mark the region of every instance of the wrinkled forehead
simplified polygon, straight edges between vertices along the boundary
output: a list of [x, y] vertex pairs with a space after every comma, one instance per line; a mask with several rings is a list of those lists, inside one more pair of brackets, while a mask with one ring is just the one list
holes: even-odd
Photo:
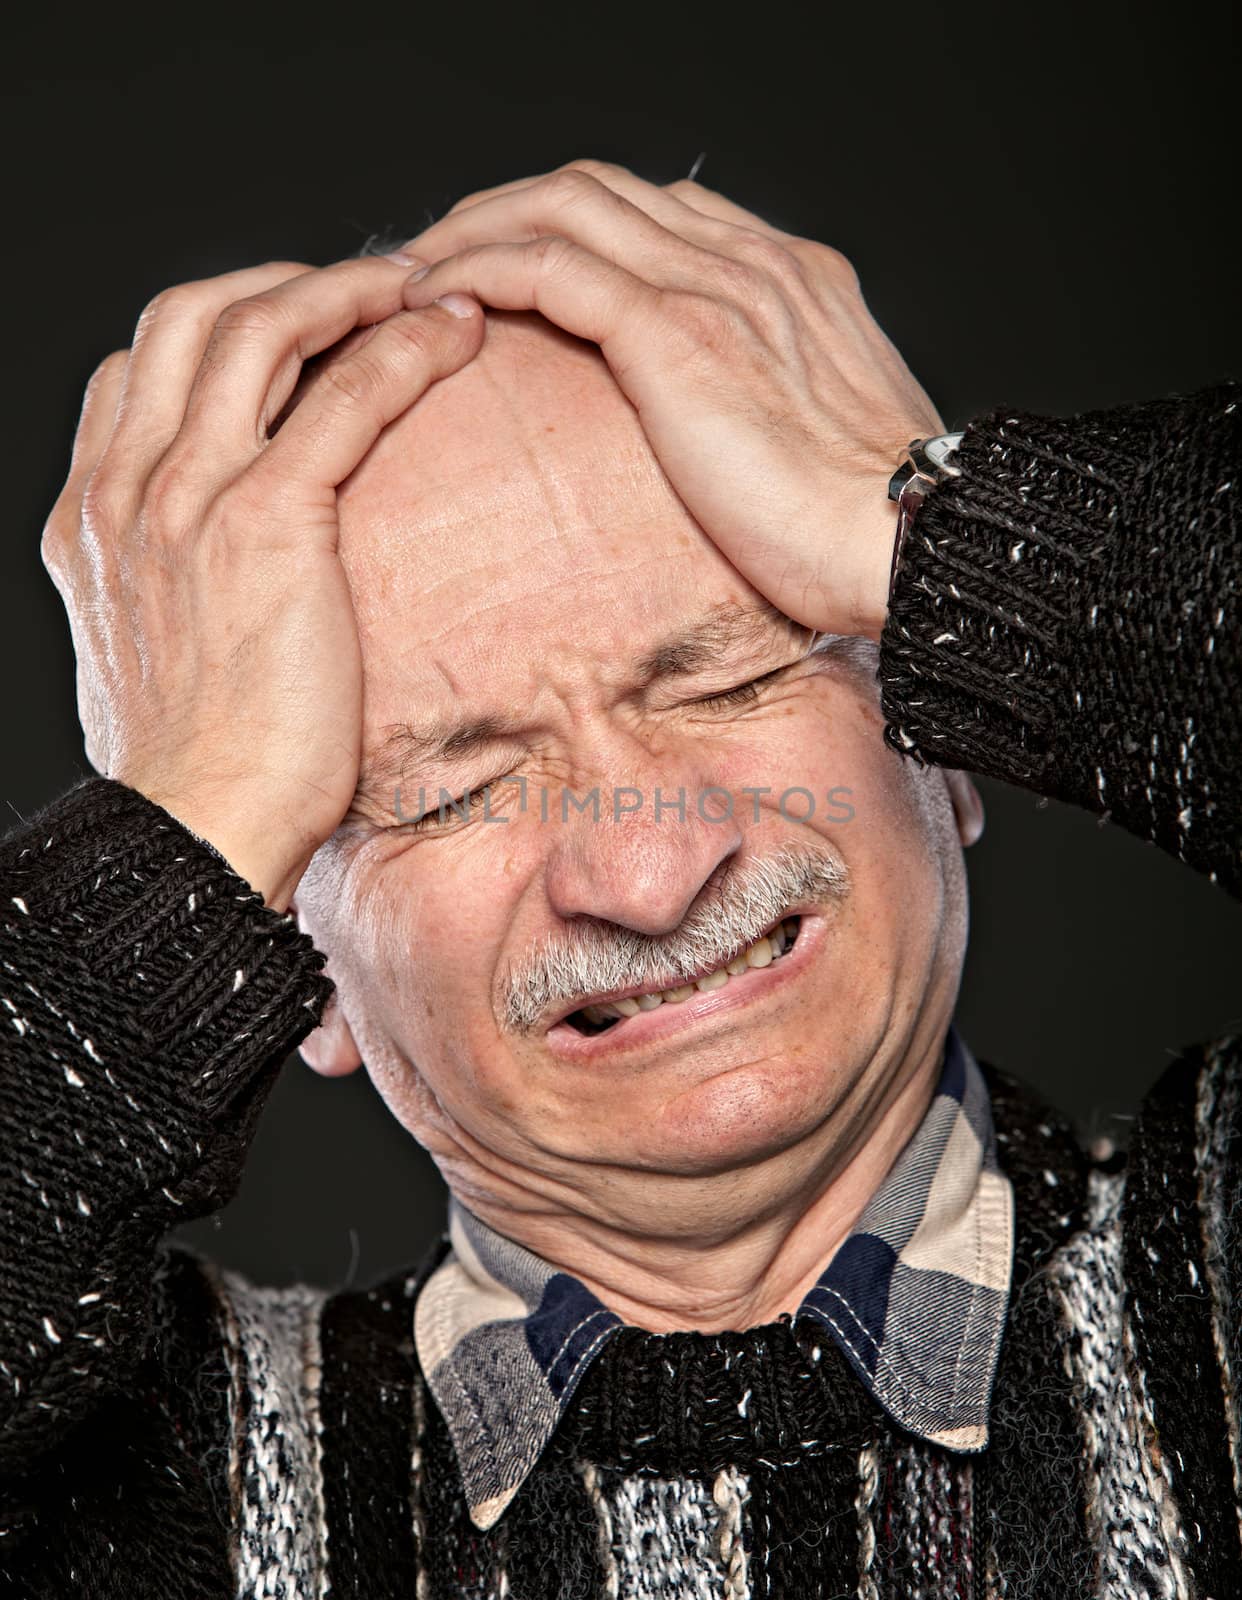
[[754, 594], [689, 515], [658, 465], [636, 415], [595, 346], [570, 338], [534, 314], [490, 314], [484, 347], [470, 364], [438, 383], [388, 429], [340, 493], [341, 555], [350, 581], [362, 639], [365, 670], [374, 683], [415, 673], [431, 658], [458, 674], [496, 666], [500, 650], [510, 662], [556, 649], [612, 650], [633, 639], [636, 628], [664, 631], [679, 613], [718, 600]]

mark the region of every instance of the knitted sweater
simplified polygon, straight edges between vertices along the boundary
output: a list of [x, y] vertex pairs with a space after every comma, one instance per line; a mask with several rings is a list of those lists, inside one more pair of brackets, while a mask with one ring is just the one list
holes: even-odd
[[[957, 1454], [906, 1434], [880, 1410], [831, 1343], [800, 1320], [715, 1336], [618, 1330], [584, 1380], [539, 1464], [497, 1525], [482, 1532], [469, 1520], [450, 1441], [413, 1347], [413, 1302], [439, 1257], [364, 1292], [262, 1289], [160, 1241], [174, 1223], [215, 1210], [233, 1194], [257, 1116], [283, 1057], [315, 1026], [331, 988], [311, 942], [169, 815], [122, 784], [88, 778], [0, 846], [0, 1596], [40, 1597], [419, 1596], [911, 1597], [1230, 1596], [1242, 1594], [1238, 1382], [1242, 1354], [1242, 1040], [1190, 1048], [1147, 1096], [1128, 1155], [1092, 1162], [1054, 1111], [986, 1063], [1001, 1162], [1015, 1189], [1016, 1260], [985, 1451]], [[887, 739], [914, 758], [967, 767], [1103, 812], [1242, 895], [1242, 661], [1236, 388], [1065, 421], [995, 412], [971, 425], [958, 458], [964, 472], [929, 500], [901, 559], [880, 654]]]

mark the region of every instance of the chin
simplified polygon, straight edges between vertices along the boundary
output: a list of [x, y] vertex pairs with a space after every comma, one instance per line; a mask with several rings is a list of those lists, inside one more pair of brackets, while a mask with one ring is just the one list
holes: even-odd
[[685, 1177], [717, 1175], [777, 1157], [809, 1140], [833, 1117], [851, 1083], [849, 1071], [832, 1064], [828, 1052], [804, 1041], [773, 1057], [730, 1067], [682, 1090], [634, 1123], [630, 1157], [618, 1151], [615, 1157], [624, 1163]]

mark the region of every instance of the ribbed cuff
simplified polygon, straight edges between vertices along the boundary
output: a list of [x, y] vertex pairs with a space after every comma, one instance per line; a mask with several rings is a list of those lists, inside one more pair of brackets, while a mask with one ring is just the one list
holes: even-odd
[[955, 459], [962, 475], [943, 482], [922, 506], [902, 552], [881, 642], [880, 674], [887, 740], [893, 747], [924, 761], [971, 770], [1030, 787], [1044, 785], [1053, 734], [1073, 698], [1065, 671], [1065, 631], [1100, 578], [1102, 558], [1120, 502], [1120, 490], [1101, 465], [1082, 455], [1061, 422], [997, 411], [970, 424]]
[[42, 811], [20, 833], [0, 843], [0, 876], [10, 901], [3, 912], [20, 917], [24, 940], [45, 942], [50, 961], [76, 957], [71, 977], [74, 1029], [96, 1029], [118, 1084], [133, 1075], [137, 1097], [145, 1106], [167, 1096], [172, 1111], [210, 1115], [219, 1110], [256, 1068], [291, 1051], [316, 1026], [333, 986], [322, 972], [325, 960], [292, 915], [274, 912], [216, 850], [139, 792], [110, 779], [91, 776]]

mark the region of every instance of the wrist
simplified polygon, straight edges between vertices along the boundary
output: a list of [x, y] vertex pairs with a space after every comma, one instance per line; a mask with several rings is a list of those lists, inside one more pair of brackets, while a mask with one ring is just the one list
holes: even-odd
[[265, 815], [262, 807], [228, 811], [148, 790], [145, 796], [163, 809], [191, 835], [218, 856], [239, 877], [261, 896], [268, 908], [285, 914], [316, 847], [310, 840], [283, 838], [279, 829], [269, 826], [266, 831], [257, 831], [253, 819]]
[[286, 913], [311, 859], [310, 854], [293, 859], [273, 856], [261, 842], [242, 841], [224, 848], [214, 846], [232, 869], [260, 895], [268, 908], [281, 914]]
[[854, 543], [856, 567], [848, 603], [849, 616], [840, 631], [879, 642], [886, 622], [896, 560], [898, 523], [897, 508], [886, 496], [886, 482], [881, 481], [859, 507], [851, 522], [851, 537]]
[[954, 459], [964, 435], [959, 432], [913, 439], [888, 483], [888, 497], [894, 508], [895, 523], [885, 607], [886, 614], [897, 580], [904, 550], [924, 501], [947, 479], [959, 476], [961, 470]]

